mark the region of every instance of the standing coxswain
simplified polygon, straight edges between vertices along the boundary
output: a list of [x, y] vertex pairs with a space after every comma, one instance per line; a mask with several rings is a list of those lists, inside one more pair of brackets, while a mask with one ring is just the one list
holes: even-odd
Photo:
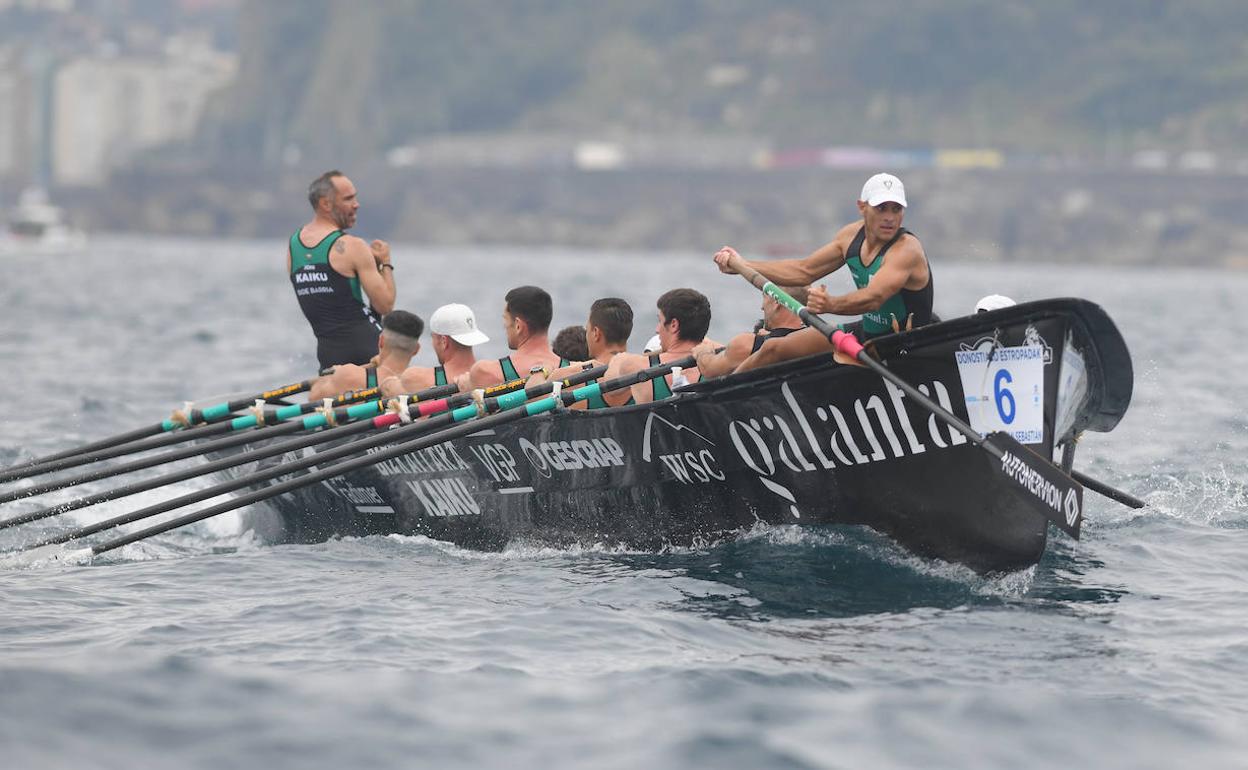
[[355, 226], [359, 205], [356, 188], [342, 172], [332, 170], [321, 175], [309, 185], [308, 198], [315, 216], [291, 236], [288, 245], [288, 273], [299, 304], [317, 339], [317, 355], [321, 369], [340, 364], [366, 364], [376, 352], [376, 339], [381, 330], [380, 317], [394, 308], [396, 292], [389, 244], [377, 239], [370, 243], [344, 232]]

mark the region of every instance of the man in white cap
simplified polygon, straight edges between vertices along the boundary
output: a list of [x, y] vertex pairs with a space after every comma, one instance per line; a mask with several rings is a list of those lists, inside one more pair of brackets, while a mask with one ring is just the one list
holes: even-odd
[[976, 314], [995, 310], [1013, 306], [1017, 303], [1012, 299], [1006, 296], [997, 294], [992, 294], [982, 298], [976, 303], [975, 310]]
[[476, 360], [473, 347], [490, 340], [477, 326], [473, 311], [465, 304], [453, 303], [438, 308], [431, 317], [429, 324], [431, 344], [439, 363], [437, 367], [412, 366], [404, 370], [401, 376], [380, 383], [384, 395], [389, 396], [405, 393], [412, 393], [451, 382], [469, 371]]
[[[907, 204], [902, 180], [891, 174], [880, 173], [867, 180], [857, 203], [862, 218], [841, 228], [833, 239], [805, 258], [761, 261], [745, 261], [732, 247], [725, 247], [713, 256], [721, 272], [733, 274], [743, 265], [755, 269], [776, 285], [810, 285], [845, 265], [850, 269], [857, 290], [832, 297], [822, 285], [811, 288], [806, 305], [813, 312], [849, 316], [862, 314], [861, 320], [841, 327], [864, 339], [924, 325], [932, 320], [933, 282], [926, 255], [918, 238], [901, 226]], [[741, 364], [738, 371], [831, 350], [830, 342], [815, 328], [807, 328], [761, 347]]]

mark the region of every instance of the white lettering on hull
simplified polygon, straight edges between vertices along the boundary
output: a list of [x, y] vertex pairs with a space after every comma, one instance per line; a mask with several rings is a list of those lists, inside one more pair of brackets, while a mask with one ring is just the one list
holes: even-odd
[[720, 481], [726, 480], [726, 476], [719, 467], [715, 457], [709, 450], [704, 449], [697, 452], [693, 451], [673, 454], [659, 455], [659, 459], [670, 472], [674, 478], [687, 485], [708, 483], [713, 479]]
[[[383, 476], [402, 475], [414, 475], [466, 471], [471, 469], [452, 444], [447, 443], [427, 448], [379, 462], [375, 466]], [[380, 452], [382, 448], [369, 448], [369, 453]]]
[[613, 438], [534, 443], [525, 438], [520, 438], [518, 442], [522, 453], [537, 472], [546, 478], [551, 478], [555, 471], [566, 471], [593, 468], [619, 467], [624, 465], [625, 455], [623, 448]]
[[444, 479], [428, 479], [410, 480], [406, 483], [419, 501], [427, 515], [435, 517], [444, 517], [480, 515], [481, 509], [461, 479], [457, 478]]
[[[781, 385], [781, 399], [789, 413], [732, 421], [729, 425], [729, 436], [736, 451], [747, 467], [758, 475], [766, 487], [791, 503], [796, 503], [793, 493], [773, 478], [781, 468], [795, 474], [824, 469], [862, 465], [916, 456], [928, 450], [905, 407], [903, 391], [886, 382], [887, 394], [855, 399], [851, 406], [822, 405], [813, 409], [813, 417], [799, 404], [787, 382]], [[932, 444], [941, 449], [966, 443], [966, 437], [936, 421], [931, 415], [927, 427]], [[924, 394], [935, 393], [935, 399], [946, 409], [952, 411], [948, 390], [940, 381], [918, 386]], [[797, 507], [791, 504], [791, 513], [800, 517]]]

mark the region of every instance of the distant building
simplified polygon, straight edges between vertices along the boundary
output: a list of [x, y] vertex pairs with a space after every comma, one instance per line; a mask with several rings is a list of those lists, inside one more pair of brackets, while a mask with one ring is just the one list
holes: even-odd
[[237, 71], [237, 57], [176, 38], [171, 41], [163, 57], [92, 56], [69, 60], [57, 70], [53, 88], [52, 121], [52, 172], [56, 184], [90, 186], [102, 185], [111, 170], [123, 166], [144, 150], [193, 135], [209, 96], [232, 81]]
[[24, 184], [33, 174], [32, 132], [35, 128], [32, 113], [32, 95], [34, 80], [24, 63], [20, 52], [14, 48], [0, 48], [0, 105], [4, 105], [4, 109], [0, 110], [0, 178], [18, 180]]

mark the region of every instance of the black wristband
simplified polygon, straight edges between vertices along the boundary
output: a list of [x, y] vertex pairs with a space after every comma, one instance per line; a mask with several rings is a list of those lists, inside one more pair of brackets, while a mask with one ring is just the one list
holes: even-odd
[[383, 263], [378, 266], [379, 273], [382, 269], [388, 268], [394, 271], [394, 266], [390, 263]]

